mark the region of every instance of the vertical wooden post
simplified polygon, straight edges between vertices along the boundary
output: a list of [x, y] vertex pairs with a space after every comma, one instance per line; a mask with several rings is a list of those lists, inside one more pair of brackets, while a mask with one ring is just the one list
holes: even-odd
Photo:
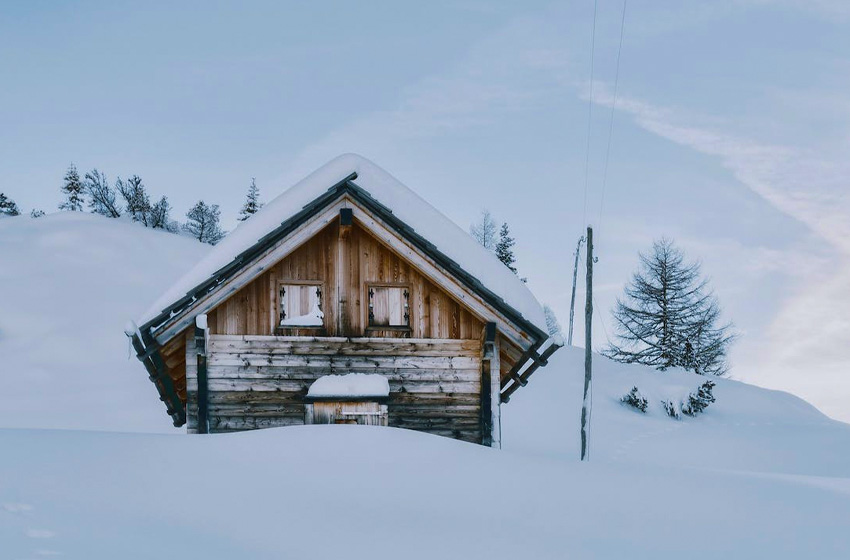
[[581, 236], [578, 241], [575, 253], [574, 266], [574, 271], [572, 284], [571, 299], [570, 312], [569, 317], [568, 346], [572, 346], [572, 342], [574, 326], [574, 318], [575, 302], [577, 279], [577, 274], [580, 252], [580, 247], [585, 240], [585, 236]]
[[482, 444], [488, 446], [496, 448], [501, 448], [500, 437], [501, 433], [500, 424], [500, 370], [498, 334], [496, 324], [488, 321], [485, 325], [482, 335], [482, 358], [481, 365], [482, 369], [481, 386], [481, 420]]
[[491, 447], [501, 450], [501, 422], [500, 418], [501, 392], [500, 344], [498, 334], [495, 323], [492, 323], [495, 334], [492, 343], [492, 351], [490, 360], [491, 382], [491, 413], [492, 417], [491, 424]]
[[199, 315], [196, 317], [195, 336], [195, 343], [197, 363], [198, 401], [198, 433], [204, 434], [209, 433], [208, 402], [207, 352], [206, 354], [208, 335], [207, 315]]
[[340, 212], [339, 231], [337, 243], [336, 268], [336, 287], [337, 313], [336, 336], [351, 336], [351, 326], [349, 318], [350, 304], [346, 296], [351, 279], [351, 271], [349, 270], [351, 241], [350, 237], [353, 221], [353, 210], [349, 208], [341, 208]]
[[585, 373], [583, 397], [581, 417], [581, 460], [584, 461], [588, 456], [587, 426], [588, 416], [588, 401], [589, 389], [592, 377], [592, 353], [591, 348], [592, 330], [592, 313], [593, 309], [592, 300], [593, 264], [593, 244], [592, 229], [589, 225], [587, 229], [586, 294], [585, 319]]

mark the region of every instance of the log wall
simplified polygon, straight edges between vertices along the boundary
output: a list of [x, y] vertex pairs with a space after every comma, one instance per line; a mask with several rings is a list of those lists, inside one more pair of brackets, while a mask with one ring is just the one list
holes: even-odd
[[[209, 419], [211, 432], [226, 432], [269, 427], [303, 424], [305, 416], [304, 398], [310, 385], [320, 376], [335, 373], [377, 373], [387, 377], [390, 385], [388, 404], [389, 425], [417, 430], [481, 444], [481, 340], [477, 339], [322, 338], [211, 334], [207, 350], [208, 359]], [[187, 336], [187, 349], [188, 431], [197, 431], [197, 376], [193, 369], [194, 341]]]

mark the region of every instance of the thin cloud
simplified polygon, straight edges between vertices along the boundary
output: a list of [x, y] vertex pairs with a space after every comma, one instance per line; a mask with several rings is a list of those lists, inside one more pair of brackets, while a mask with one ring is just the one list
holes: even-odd
[[[668, 108], [658, 107], [640, 100], [621, 96], [617, 99], [616, 110], [630, 115], [636, 124], [648, 131], [675, 143], [716, 158], [741, 183], [780, 211], [804, 224], [831, 250], [829, 263], [808, 255], [784, 255], [756, 250], [753, 266], [774, 269], [775, 273], [797, 277], [800, 288], [792, 298], [776, 304], [776, 314], [761, 343], [757, 344], [758, 354], [745, 357], [742, 364], [743, 378], [761, 384], [790, 390], [812, 400], [828, 413], [850, 421], [846, 405], [850, 397], [850, 376], [841, 375], [850, 359], [847, 337], [850, 326], [850, 195], [847, 183], [850, 172], [850, 163], [843, 160], [832, 160], [806, 149], [762, 143], [691, 123], [694, 119]], [[594, 102], [610, 107], [613, 100], [606, 87], [598, 87]]]

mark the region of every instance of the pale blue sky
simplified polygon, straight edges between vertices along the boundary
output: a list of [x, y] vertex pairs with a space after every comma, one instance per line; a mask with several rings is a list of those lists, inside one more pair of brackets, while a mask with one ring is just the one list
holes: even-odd
[[[56, 209], [62, 175], [72, 160], [82, 171], [97, 167], [112, 177], [139, 173], [154, 194], [168, 194], [179, 218], [198, 197], [221, 205], [226, 227], [231, 227], [252, 176], [266, 200], [338, 153], [354, 151], [374, 160], [464, 226], [485, 206], [514, 227], [519, 267], [540, 299], [552, 304], [566, 324], [573, 247], [582, 225], [593, 2], [283, 3], [275, 2], [94, 3], [4, 2], [0, 8], [0, 188], [25, 208]], [[608, 310], [636, 264], [636, 253], [662, 234], [675, 238], [712, 278], [727, 315], [743, 334], [732, 355], [734, 377], [799, 393], [833, 415], [850, 421], [850, 95], [850, 3], [770, 0], [629, 2], [605, 203], [600, 200], [622, 2], [599, 1], [587, 209], [598, 235], [596, 346], [601, 346], [611, 325]]]

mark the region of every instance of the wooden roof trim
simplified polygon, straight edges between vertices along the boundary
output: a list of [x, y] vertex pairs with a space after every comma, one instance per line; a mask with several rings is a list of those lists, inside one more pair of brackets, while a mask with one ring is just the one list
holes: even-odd
[[200, 284], [153, 319], [141, 326], [142, 330], [149, 329], [158, 330], [176, 316], [183, 313], [197, 301], [238, 273], [241, 268], [267, 251], [269, 246], [281, 241], [325, 206], [331, 204], [342, 194], [349, 194], [367, 209], [374, 213], [419, 249], [425, 253], [450, 274], [461, 280], [467, 287], [481, 296], [483, 300], [500, 311], [504, 316], [530, 333], [538, 340], [545, 340], [548, 335], [484, 285], [481, 281], [466, 271], [456, 262], [438, 250], [436, 246], [394, 215], [392, 211], [372, 197], [370, 193], [354, 183], [357, 173], [353, 173], [328, 189], [324, 194], [313, 201], [270, 233], [261, 238], [252, 247], [241, 253], [230, 263], [217, 271], [206, 281]]

